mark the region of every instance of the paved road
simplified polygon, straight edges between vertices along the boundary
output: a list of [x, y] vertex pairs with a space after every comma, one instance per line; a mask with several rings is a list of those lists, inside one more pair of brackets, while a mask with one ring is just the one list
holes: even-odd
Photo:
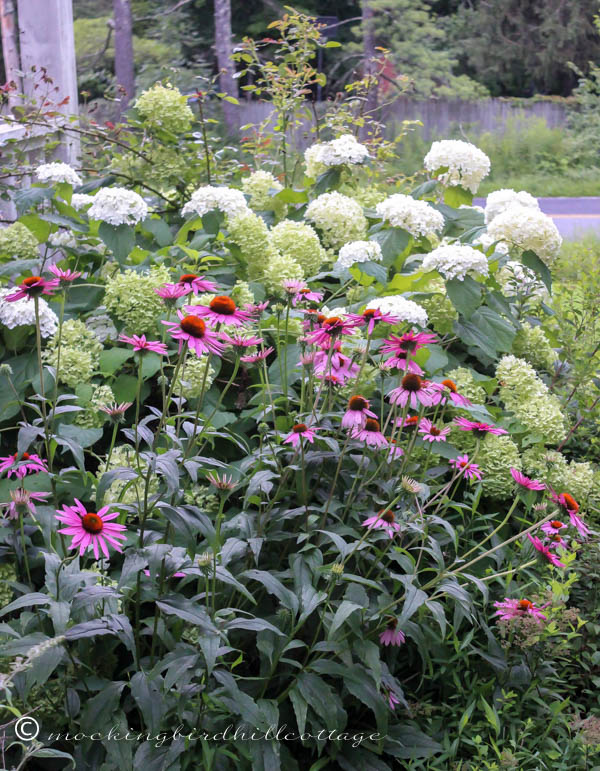
[[[539, 198], [538, 200], [542, 211], [552, 217], [562, 236], [568, 240], [575, 240], [580, 238], [591, 231], [600, 237], [600, 197], [566, 198], [556, 197], [554, 198]], [[485, 205], [484, 199], [477, 199], [476, 204]]]

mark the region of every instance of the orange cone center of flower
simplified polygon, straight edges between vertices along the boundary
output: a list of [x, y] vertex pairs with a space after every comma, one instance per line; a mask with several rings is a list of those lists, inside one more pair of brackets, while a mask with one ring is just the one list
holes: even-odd
[[457, 393], [457, 388], [455, 384], [452, 380], [448, 379], [442, 381], [442, 385], [443, 385], [447, 388], [454, 393]]
[[371, 319], [375, 314], [376, 313], [375, 309], [368, 309], [363, 312], [362, 316], [367, 319]]
[[404, 427], [410, 428], [414, 427], [418, 424], [419, 418], [418, 420], [418, 416], [411, 416], [404, 421]]
[[301, 294], [307, 294], [311, 292], [311, 289], [307, 288], [302, 288], [304, 289], [300, 289], [298, 293]]
[[409, 339], [403, 339], [400, 343], [400, 347], [402, 351], [410, 352], [414, 351], [417, 346], [417, 340]]
[[192, 283], [198, 276], [195, 274], [184, 274], [179, 278], [180, 283]]
[[334, 326], [340, 322], [341, 321], [340, 317], [338, 317], [334, 316], [334, 317], [325, 318], [323, 322], [324, 327], [325, 326]]
[[562, 528], [564, 526], [562, 522], [557, 520], [554, 520], [550, 522], [550, 524], [553, 528], [558, 529]]
[[366, 399], [359, 395], [357, 395], [350, 398], [348, 405], [349, 409], [355, 411], [361, 411], [368, 407], [368, 403]]
[[224, 315], [233, 315], [237, 309], [234, 301], [230, 297], [224, 296], [217, 296], [210, 302], [209, 306], [212, 311]]
[[380, 422], [375, 419], [367, 418], [365, 425], [365, 430], [369, 431], [378, 432], [380, 431]]
[[388, 523], [392, 523], [395, 521], [395, 517], [393, 512], [389, 510], [387, 510], [382, 513], [380, 511], [380, 519], [381, 519]]
[[195, 316], [186, 316], [181, 320], [180, 325], [182, 330], [191, 336], [197, 338], [201, 338], [204, 336], [206, 329], [206, 325], [203, 320]]
[[43, 280], [40, 276], [32, 276], [27, 278], [22, 282], [23, 286], [27, 287], [31, 287], [36, 285], [37, 284]]
[[422, 381], [421, 377], [413, 373], [407, 373], [402, 379], [402, 388], [408, 391], [415, 392], [419, 391], [422, 387]]
[[432, 426], [429, 431], [430, 434], [434, 436], [436, 436], [440, 435], [441, 432], [440, 429], [435, 426]]
[[552, 541], [557, 542], [561, 541], [562, 539], [560, 535], [558, 534], [554, 534], [551, 539]]
[[530, 609], [533, 605], [532, 601], [526, 600], [525, 599], [518, 602], [518, 606], [519, 610], [521, 610], [525, 611]]
[[96, 534], [102, 531], [104, 524], [102, 518], [97, 514], [92, 512], [88, 512], [82, 519], [81, 523], [83, 527], [87, 532], [92, 534]]
[[299, 434], [304, 432], [307, 431], [307, 427], [305, 423], [300, 423], [293, 426], [293, 432]]
[[327, 317], [323, 314], [319, 313], [317, 315], [317, 321], [322, 324], [323, 323], [325, 322], [326, 318]]
[[568, 510], [577, 512], [579, 509], [579, 505], [571, 495], [567, 493], [562, 493], [562, 497], [565, 503]]

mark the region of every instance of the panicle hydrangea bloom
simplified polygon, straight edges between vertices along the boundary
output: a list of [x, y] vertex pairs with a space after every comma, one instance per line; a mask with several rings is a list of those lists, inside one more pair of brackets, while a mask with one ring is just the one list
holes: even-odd
[[163, 266], [153, 266], [148, 272], [144, 273], [129, 269], [122, 273], [118, 273], [107, 281], [104, 301], [107, 308], [118, 320], [123, 322], [129, 332], [139, 334], [150, 331], [155, 327], [157, 321], [163, 312], [164, 308], [161, 298], [153, 291], [170, 281], [170, 275], [168, 269]]
[[[141, 475], [132, 481], [128, 479], [115, 479], [111, 484], [106, 492], [104, 500], [107, 504], [123, 503], [128, 504], [135, 504], [144, 498], [146, 479], [148, 468], [147, 463], [142, 456], [139, 461]], [[110, 458], [110, 463], [103, 462], [99, 465], [96, 475], [99, 480], [105, 472], [120, 468], [126, 468], [138, 472], [138, 462], [134, 448], [128, 445], [115, 446]], [[157, 476], [151, 472], [148, 487], [148, 493], [150, 497], [157, 493], [159, 484]]]
[[240, 248], [243, 258], [246, 263], [249, 279], [255, 279], [261, 278], [270, 262], [278, 256], [277, 248], [272, 244], [269, 230], [264, 220], [258, 215], [248, 209], [243, 213], [228, 219], [228, 231], [230, 239]]
[[93, 385], [93, 392], [90, 400], [82, 411], [78, 412], [75, 420], [76, 424], [86, 428], [100, 428], [109, 417], [102, 409], [115, 402], [115, 396], [110, 386], [101, 384]]
[[335, 191], [320, 195], [309, 204], [305, 213], [305, 218], [311, 222], [321, 233], [325, 246], [335, 250], [352, 241], [357, 241], [365, 238], [368, 224], [361, 207], [357, 202], [350, 198]]
[[544, 446], [539, 445], [525, 449], [523, 453], [523, 465], [528, 474], [544, 481], [555, 490], [568, 490], [578, 501], [585, 501], [598, 487], [593, 465], [587, 461], [570, 461], [560, 452], [553, 450], [547, 450]]
[[419, 297], [419, 304], [424, 308], [428, 315], [429, 324], [441, 335], [451, 334], [453, 330], [453, 323], [458, 317], [458, 313], [450, 300], [446, 294], [445, 282], [440, 278], [436, 278], [429, 282], [425, 291], [432, 293], [430, 297]]
[[427, 326], [428, 320], [427, 314], [423, 307], [415, 302], [406, 298], [401, 295], [392, 295], [373, 299], [366, 305], [366, 310], [373, 309], [377, 309], [384, 313], [388, 313], [409, 324], [414, 324], [424, 328]]
[[67, 183], [75, 187], [82, 184], [82, 179], [72, 167], [65, 163], [61, 162], [53, 162], [51, 163], [43, 164], [37, 167], [35, 173], [38, 180], [44, 183]]
[[522, 464], [518, 448], [514, 441], [507, 435], [498, 436], [488, 433], [480, 443], [479, 452], [477, 456], [477, 461], [483, 473], [482, 482], [484, 494], [494, 499], [503, 500], [514, 497], [514, 480], [510, 470], [512, 468], [521, 471]]
[[531, 208], [539, 211], [539, 204], [536, 198], [524, 190], [517, 192], [512, 189], [500, 189], [487, 195], [485, 210], [484, 209], [486, 226], [497, 216], [513, 205], [519, 205]]
[[455, 279], [463, 280], [467, 274], [487, 276], [489, 272], [488, 260], [482, 252], [470, 246], [461, 244], [454, 244], [439, 247], [427, 254], [423, 260], [422, 267], [424, 271], [437, 271], [447, 280]]
[[0, 229], [0, 255], [11, 257], [18, 259], [38, 259], [40, 255], [38, 248], [39, 244], [35, 236], [23, 223], [15, 222], [7, 227]]
[[[74, 389], [79, 383], [84, 383], [89, 381], [99, 366], [99, 356], [103, 349], [102, 343], [93, 331], [87, 327], [85, 323], [77, 319], [70, 319], [63, 322], [60, 338], [60, 367], [58, 375], [59, 381]], [[59, 334], [57, 331], [52, 338], [43, 354], [45, 362], [56, 369], [58, 364]]]
[[321, 245], [318, 235], [312, 227], [306, 223], [284, 220], [273, 227], [270, 232], [270, 240], [271, 246], [301, 267], [305, 276], [289, 276], [289, 278], [301, 278], [312, 275], [318, 272], [323, 264], [329, 260], [326, 252]]
[[522, 322], [521, 328], [517, 333], [513, 342], [513, 351], [516, 356], [525, 360], [536, 369], [550, 372], [554, 369], [554, 365], [558, 358], [558, 355], [547, 338], [542, 326], [533, 326], [527, 322]]
[[533, 270], [517, 261], [510, 260], [496, 273], [496, 278], [501, 287], [502, 291], [505, 296], [519, 295], [534, 300], [539, 300], [543, 302], [548, 302], [550, 298], [548, 290], [544, 284]]
[[488, 235], [495, 241], [504, 241], [519, 252], [532, 251], [546, 264], [550, 265], [558, 254], [562, 244], [562, 239], [552, 219], [539, 210], [519, 205], [512, 205], [492, 220], [487, 229]]
[[285, 290], [282, 283], [287, 280], [299, 280], [303, 278], [304, 272], [301, 266], [289, 254], [275, 253], [275, 256], [264, 267], [264, 271], [263, 280], [266, 288], [273, 294], [280, 296], [285, 295]]
[[219, 187], [208, 185], [199, 188], [192, 194], [191, 198], [184, 206], [181, 213], [184, 217], [190, 214], [194, 214], [200, 217], [215, 209], [221, 211], [229, 218], [233, 218], [246, 214], [250, 211], [243, 193], [239, 190], [226, 187]]
[[306, 150], [304, 154], [307, 176], [314, 178], [331, 166], [363, 164], [369, 157], [368, 148], [357, 141], [353, 135], [346, 134], [330, 141], [313, 145]]
[[255, 304], [255, 297], [248, 283], [242, 280], [237, 280], [231, 290], [230, 295], [231, 297], [239, 308], [246, 309], [246, 306]]
[[441, 213], [426, 202], [417, 200], [408, 195], [396, 193], [390, 196], [375, 206], [378, 215], [384, 222], [388, 222], [391, 226], [402, 228], [416, 238], [433, 236], [441, 232], [444, 226], [444, 219]]
[[284, 216], [288, 206], [283, 202], [278, 200], [273, 196], [273, 192], [277, 193], [283, 189], [283, 186], [270, 171], [263, 170], [258, 170], [241, 180], [242, 191], [250, 198], [249, 203], [250, 208], [256, 211], [273, 211], [278, 218]]
[[380, 245], [375, 241], [369, 241], [359, 240], [347, 243], [343, 245], [339, 252], [338, 260], [336, 264], [344, 268], [348, 268], [357, 263], [361, 263], [371, 261], [382, 261], [382, 253]]
[[386, 198], [386, 194], [384, 190], [376, 184], [368, 185], [361, 184], [356, 186], [350, 183], [346, 183], [339, 186], [339, 192], [354, 199], [364, 208], [375, 208], [375, 206]]
[[[10, 329], [22, 326], [35, 326], [36, 322], [35, 313], [35, 304], [26, 298], [10, 302], [5, 300], [7, 296], [14, 294], [14, 288], [0, 288], [0, 324]], [[58, 317], [41, 296], [38, 300], [41, 337], [47, 338], [53, 335], [58, 327]]]
[[315, 179], [328, 169], [320, 159], [322, 143], [318, 143], [310, 146], [304, 151], [304, 156], [306, 176], [310, 178]]
[[148, 128], [152, 129], [159, 128], [175, 134], [185, 132], [189, 130], [194, 119], [194, 115], [187, 102], [187, 97], [176, 88], [170, 84], [157, 83], [149, 89], [143, 92], [138, 98], [134, 105]]
[[215, 375], [215, 369], [208, 363], [210, 359], [206, 356], [190, 356], [186, 358], [185, 366], [181, 368], [173, 387], [173, 393], [178, 396], [182, 396], [187, 399], [201, 397], [204, 382], [204, 392], [206, 393], [213, 383]]
[[424, 159], [424, 165], [425, 169], [440, 180], [445, 185], [460, 185], [473, 193], [476, 192], [483, 178], [487, 176], [491, 167], [490, 161], [487, 155], [473, 144], [459, 140], [442, 140], [433, 142], [431, 147]]
[[94, 196], [88, 194], [74, 193], [71, 199], [71, 206], [78, 211], [89, 205], [91, 205], [94, 201]]
[[142, 197], [134, 191], [121, 187], [103, 187], [95, 194], [93, 203], [87, 213], [88, 217], [93, 220], [99, 220], [117, 226], [125, 224], [134, 225], [144, 220], [148, 215], [148, 206]]

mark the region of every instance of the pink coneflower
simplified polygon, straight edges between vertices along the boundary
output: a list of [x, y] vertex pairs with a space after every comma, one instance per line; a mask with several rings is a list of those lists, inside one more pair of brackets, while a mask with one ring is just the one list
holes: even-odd
[[445, 442], [451, 428], [447, 427], [441, 429], [438, 427], [427, 418], [423, 418], [419, 424], [418, 432], [423, 434], [423, 440], [431, 443], [436, 442]]
[[472, 421], [462, 417], [456, 417], [454, 420], [455, 424], [463, 431], [470, 431], [479, 436], [483, 436], [489, 433], [496, 435], [503, 435], [509, 433], [505, 430], [483, 422]]
[[403, 429], [410, 430], [417, 428], [420, 424], [420, 419], [418, 415], [401, 418], [396, 418], [395, 425]]
[[32, 276], [25, 279], [18, 287], [17, 291], [13, 294], [5, 297], [5, 301], [16, 301], [25, 298], [30, 299], [44, 295], [53, 295], [59, 284], [59, 279], [55, 278], [50, 280], [46, 280], [40, 276]]
[[320, 327], [307, 334], [305, 339], [310, 343], [315, 344], [327, 349], [342, 335], [353, 335], [353, 325], [349, 320], [336, 316], [325, 318]]
[[207, 353], [222, 354], [224, 350], [224, 346], [218, 339], [216, 334], [207, 328], [206, 323], [195, 315], [186, 315], [178, 309], [179, 322], [171, 322], [163, 321], [162, 323], [169, 327], [169, 332], [174, 340], [179, 340], [179, 352], [181, 352], [184, 342], [187, 342], [189, 347], [199, 356]]
[[31, 492], [22, 488], [10, 491], [11, 502], [0, 504], [0, 507], [6, 508], [8, 519], [17, 519], [21, 516], [25, 516], [31, 513], [35, 515], [36, 511], [34, 500], [43, 504], [50, 493], [38, 492]]
[[210, 472], [206, 477], [209, 482], [217, 489], [223, 491], [231, 491], [237, 487], [237, 483], [234, 481], [233, 476], [228, 476], [225, 474], [220, 475], [216, 472]]
[[138, 336], [138, 335], [127, 336], [124, 334], [120, 334], [118, 338], [119, 341], [132, 345], [135, 352], [143, 352], [141, 353], [153, 352], [162, 355], [167, 354], [167, 347], [164, 343], [157, 341], [151, 341], [147, 340], [145, 335]]
[[284, 281], [283, 283], [284, 287], [289, 294], [293, 295], [292, 300], [293, 307], [295, 307], [302, 302], [321, 302], [323, 298], [323, 292], [310, 289], [304, 281]]
[[400, 699], [398, 699], [392, 690], [387, 690], [387, 696], [389, 708], [393, 711], [395, 710], [395, 706], [401, 703]]
[[390, 509], [381, 509], [378, 514], [368, 518], [362, 522], [362, 526], [368, 527], [370, 529], [381, 529], [385, 530], [390, 538], [393, 538], [396, 533], [401, 531], [401, 525], [395, 521], [395, 515]]
[[308, 288], [306, 281], [295, 279], [286, 279], [281, 282], [281, 286], [285, 289], [286, 293], [293, 296], [298, 293], [302, 290]]
[[192, 292], [196, 295], [206, 292], [211, 293], [217, 291], [217, 285], [212, 281], [195, 274], [190, 273], [181, 275], [177, 285], [187, 290], [187, 292]]
[[555, 549], [559, 548], [564, 550], [568, 550], [568, 543], [558, 534], [554, 534], [556, 535], [549, 536], [548, 544], [548, 548]]
[[409, 406], [413, 409], [418, 409], [420, 405], [427, 406], [431, 406], [431, 402], [433, 393], [429, 386], [428, 382], [422, 379], [419, 375], [412, 373], [406, 373], [401, 381], [401, 385], [397, 388], [392, 390], [388, 395], [391, 403], [399, 405], [403, 407]]
[[555, 490], [551, 490], [551, 500], [563, 508], [569, 515], [571, 525], [576, 528], [580, 535], [585, 538], [591, 531], [585, 524], [582, 519], [578, 516], [579, 505], [575, 499], [568, 493], [556, 494]]
[[499, 616], [501, 620], [508, 621], [518, 618], [523, 618], [529, 616], [535, 617], [539, 624], [540, 619], [546, 619], [546, 616], [541, 613], [541, 609], [537, 607], [530, 601], [526, 599], [519, 600], [515, 599], [505, 598], [504, 600], [495, 602], [493, 606], [497, 608], [495, 615]]
[[379, 638], [380, 644], [387, 646], [391, 645], [394, 646], [400, 646], [405, 643], [406, 638], [401, 630], [397, 629], [398, 620], [394, 618], [390, 620], [386, 629], [380, 634]]
[[511, 467], [510, 472], [515, 482], [519, 485], [529, 490], [533, 490], [537, 491], [545, 489], [545, 484], [537, 480], [531, 479], [518, 470]]
[[549, 535], [553, 535], [558, 534], [563, 530], [567, 529], [568, 525], [559, 520], [553, 520], [542, 524], [541, 529], [545, 534]]
[[446, 379], [438, 383], [432, 383], [432, 388], [435, 389], [434, 404], [446, 404], [449, 400], [455, 405], [459, 407], [467, 407], [472, 405], [471, 401], [458, 393], [455, 383], [451, 379]]
[[378, 309], [370, 309], [368, 308], [360, 314], [348, 314], [349, 319], [358, 327], [367, 325], [367, 335], [371, 335], [376, 325], [380, 323], [387, 323], [393, 325], [399, 324], [401, 320], [397, 317], [389, 313], [383, 312]]
[[[361, 368], [351, 358], [341, 353], [340, 350], [341, 344], [337, 341], [334, 342], [335, 352], [329, 358], [329, 351], [325, 350], [319, 351], [315, 353], [313, 361], [315, 374], [320, 378], [323, 376], [328, 377], [343, 385], [349, 379], [356, 376]], [[329, 361], [329, 368], [327, 371], [327, 365]]]
[[396, 440], [390, 438], [389, 443], [390, 441], [389, 448], [390, 446], [388, 457], [388, 462], [395, 460], [404, 455], [403, 449], [398, 445]]
[[18, 453], [4, 457], [0, 457], [0, 474], [6, 471], [8, 477], [15, 476], [20, 479], [31, 473], [48, 472], [47, 463], [36, 454], [31, 454], [24, 452], [18, 461]]
[[352, 429], [351, 438], [366, 442], [367, 446], [378, 448], [384, 448], [389, 446], [389, 443], [381, 431], [380, 425], [379, 421], [373, 418], [367, 418], [362, 428], [356, 427]]
[[411, 331], [401, 335], [393, 335], [385, 339], [380, 349], [380, 353], [390, 353], [393, 355], [385, 362], [390, 366], [394, 366], [400, 369], [416, 374], [422, 375], [422, 369], [409, 357], [415, 352], [429, 344], [434, 342], [438, 339], [435, 334], [422, 332], [416, 333]]
[[220, 338], [226, 345], [230, 345], [240, 352], [250, 347], [260, 345], [263, 341], [263, 339], [259, 337], [241, 334], [229, 335], [221, 332]]
[[105, 412], [111, 419], [115, 423], [123, 422], [124, 418], [124, 414], [132, 404], [131, 402], [124, 402], [122, 403], [112, 403], [108, 405], [99, 407], [99, 410]]
[[264, 301], [264, 302], [256, 304], [251, 303], [244, 306], [244, 311], [254, 316], [260, 316], [265, 309], [269, 306], [269, 301]]
[[310, 331], [315, 329], [321, 325], [328, 318], [325, 314], [313, 309], [304, 309], [305, 316], [302, 322], [302, 325], [305, 330]]
[[240, 310], [236, 305], [234, 300], [227, 296], [218, 296], [211, 300], [208, 306], [202, 305], [185, 306], [184, 310], [188, 313], [205, 319], [208, 324], [213, 327], [219, 324], [224, 324], [230, 326], [240, 326], [248, 322], [251, 317], [251, 312]]
[[81, 277], [82, 273], [68, 269], [64, 269], [60, 268], [55, 264], [48, 267], [49, 272], [51, 273], [58, 279], [59, 285], [67, 285], [69, 284], [78, 278]]
[[368, 400], [358, 394], [350, 398], [348, 402], [347, 409], [342, 419], [341, 424], [342, 428], [352, 428], [356, 427], [361, 428], [365, 425], [367, 418], [377, 418], [376, 414], [370, 410], [370, 404]]
[[272, 346], [267, 348], [253, 354], [244, 355], [240, 357], [240, 361], [246, 363], [256, 363], [265, 359], [275, 350]]
[[83, 555], [88, 548], [92, 548], [95, 559], [99, 559], [99, 547], [107, 559], [109, 554], [106, 542], [112, 546], [116, 551], [121, 552], [119, 540], [126, 541], [126, 536], [121, 533], [127, 528], [123, 525], [110, 522], [119, 516], [117, 512], [109, 513], [109, 506], [104, 506], [97, 512], [88, 512], [81, 502], [75, 497], [73, 506], [63, 506], [63, 510], [57, 510], [56, 518], [68, 526], [57, 531], [66, 535], [72, 535], [73, 539], [69, 547], [71, 549], [79, 548], [79, 555]]
[[466, 454], [453, 459], [449, 460], [449, 464], [464, 475], [464, 478], [481, 480], [481, 472], [478, 464], [471, 463], [467, 454]]
[[283, 443], [290, 443], [295, 448], [297, 448], [301, 442], [301, 438], [305, 438], [310, 443], [314, 443], [315, 433], [319, 428], [311, 428], [303, 423], [298, 423], [293, 426], [292, 431], [286, 438]]
[[532, 537], [530, 533], [526, 535], [533, 545], [536, 550], [543, 556], [552, 564], [557, 567], [565, 568], [565, 565], [559, 561], [555, 554], [554, 555], [549, 547], [544, 545], [540, 539], [536, 536]]
[[164, 300], [166, 305], [171, 307], [174, 306], [178, 299], [189, 294], [192, 291], [190, 286], [179, 284], [165, 284], [165, 285], [154, 290], [156, 294]]

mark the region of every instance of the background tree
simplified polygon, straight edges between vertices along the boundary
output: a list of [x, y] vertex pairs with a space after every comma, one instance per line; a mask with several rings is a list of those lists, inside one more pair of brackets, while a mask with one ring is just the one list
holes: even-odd
[[[19, 92], [20, 77], [19, 75], [20, 67], [20, 62], [18, 44], [18, 32], [15, 0], [0, 0], [0, 16], [2, 47], [2, 61], [4, 69], [4, 81], [10, 83], [14, 83]], [[13, 93], [8, 93], [8, 103], [11, 107], [19, 98]]]
[[120, 98], [120, 113], [126, 110], [135, 93], [135, 77], [133, 47], [131, 6], [129, 0], [113, 0], [115, 46], [115, 76]]
[[[231, 5], [230, 0], [214, 0], [214, 16], [215, 50], [219, 75], [219, 84], [222, 92], [232, 98], [237, 98], [237, 83], [235, 77], [235, 67], [231, 56], [233, 51], [232, 46]], [[225, 99], [222, 103], [225, 122], [228, 133], [233, 134], [238, 124], [235, 105]]]

